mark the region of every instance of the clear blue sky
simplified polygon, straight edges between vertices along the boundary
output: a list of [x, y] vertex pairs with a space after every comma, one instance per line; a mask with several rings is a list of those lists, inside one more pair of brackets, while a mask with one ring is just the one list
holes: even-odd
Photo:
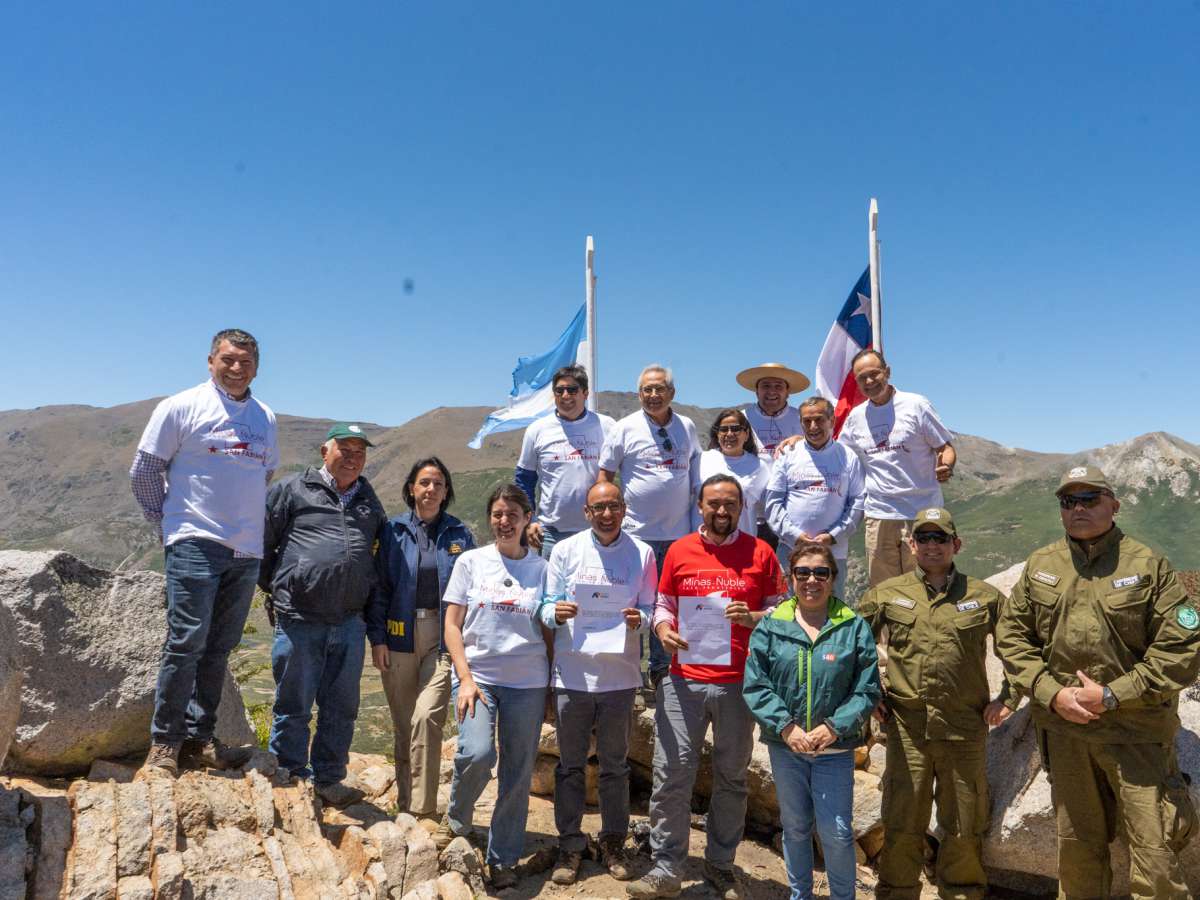
[[207, 337], [221, 326], [253, 330], [265, 350], [256, 392], [279, 412], [399, 423], [436, 405], [500, 405], [517, 355], [545, 350], [583, 299], [583, 238], [595, 234], [600, 278], [600, 387], [630, 390], [642, 364], [659, 360], [675, 367], [680, 400], [710, 405], [747, 399], [732, 377], [743, 366], [779, 359], [810, 373], [833, 317], [865, 264], [867, 198], [880, 198], [886, 344], [897, 386], [930, 395], [950, 428], [1037, 450], [1076, 450], [1163, 429], [1200, 443], [1197, 385], [1197, 175], [1200, 3], [834, 4], [625, 3], [607, 4], [5, 4], [0, 19], [0, 306], [9, 338], [0, 380], [0, 409], [72, 402], [106, 406], [176, 391], [202, 380]]

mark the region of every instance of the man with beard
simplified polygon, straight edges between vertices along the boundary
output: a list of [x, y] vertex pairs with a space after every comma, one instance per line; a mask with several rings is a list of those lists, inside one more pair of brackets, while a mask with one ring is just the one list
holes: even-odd
[[745, 895], [734, 865], [735, 851], [743, 836], [747, 803], [747, 771], [752, 752], [753, 719], [742, 697], [742, 682], [751, 631], [762, 617], [768, 614], [787, 589], [775, 554], [764, 541], [737, 529], [743, 499], [740, 486], [734, 477], [719, 473], [702, 484], [698, 504], [703, 523], [698, 531], [676, 541], [667, 552], [660, 580], [653, 626], [666, 651], [673, 654], [669, 676], [662, 681], [655, 716], [654, 784], [650, 807], [652, 869], [626, 889], [632, 897], [675, 897], [681, 892], [681, 877], [688, 851], [691, 797], [704, 738], [710, 722], [713, 726], [713, 788], [708, 817], [704, 876], [724, 900], [738, 900]]

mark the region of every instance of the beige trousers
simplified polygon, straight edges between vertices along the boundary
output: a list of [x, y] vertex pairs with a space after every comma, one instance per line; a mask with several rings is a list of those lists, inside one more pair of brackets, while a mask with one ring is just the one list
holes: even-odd
[[908, 542], [913, 530], [913, 520], [876, 519], [867, 517], [865, 528], [865, 539], [869, 586], [874, 587], [886, 580], [914, 570], [915, 562]]
[[413, 653], [389, 652], [389, 669], [380, 674], [393, 722], [395, 768], [399, 810], [416, 816], [436, 817], [442, 740], [451, 690], [451, 671], [448, 657], [442, 658], [439, 652], [440, 634], [439, 617], [415, 619]]

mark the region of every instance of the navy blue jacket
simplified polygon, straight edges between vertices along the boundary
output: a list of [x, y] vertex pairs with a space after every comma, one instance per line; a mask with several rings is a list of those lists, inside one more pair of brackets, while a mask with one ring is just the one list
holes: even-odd
[[[373, 647], [384, 644], [393, 652], [414, 652], [414, 625], [416, 617], [416, 591], [419, 556], [419, 547], [416, 529], [421, 527], [414, 512], [390, 519], [382, 531], [377, 558], [378, 584], [365, 611], [368, 640]], [[444, 593], [455, 562], [462, 553], [475, 547], [473, 534], [457, 517], [442, 513], [434, 536], [439, 580], [439, 597]], [[439, 632], [443, 627], [445, 604], [439, 604]], [[440, 639], [441, 648], [445, 649], [443, 635]]]

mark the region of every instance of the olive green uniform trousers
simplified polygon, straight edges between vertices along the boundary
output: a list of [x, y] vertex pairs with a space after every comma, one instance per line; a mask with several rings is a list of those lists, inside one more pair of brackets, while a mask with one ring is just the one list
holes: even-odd
[[926, 740], [923, 725], [919, 732], [904, 725], [901, 711], [894, 711], [887, 723], [886, 768], [883, 778], [882, 813], [885, 831], [880, 858], [876, 897], [891, 900], [918, 900], [921, 891], [920, 878], [924, 860], [925, 838], [934, 798], [937, 802], [937, 821], [944, 834], [937, 856], [934, 874], [940, 897], [961, 900], [983, 898], [987, 887], [982, 861], [982, 837], [989, 823], [989, 798], [986, 774], [986, 737], [968, 740]]
[[1130, 891], [1132, 898], [1190, 898], [1178, 854], [1194, 830], [1195, 813], [1171, 745], [1146, 743], [1120, 744], [1085, 741], [1057, 731], [1044, 731], [1039, 734], [1048, 765], [1059, 836], [1059, 897], [1063, 900], [1089, 900], [1110, 897], [1112, 872], [1108, 846], [1119, 832], [1127, 839], [1130, 853]]

